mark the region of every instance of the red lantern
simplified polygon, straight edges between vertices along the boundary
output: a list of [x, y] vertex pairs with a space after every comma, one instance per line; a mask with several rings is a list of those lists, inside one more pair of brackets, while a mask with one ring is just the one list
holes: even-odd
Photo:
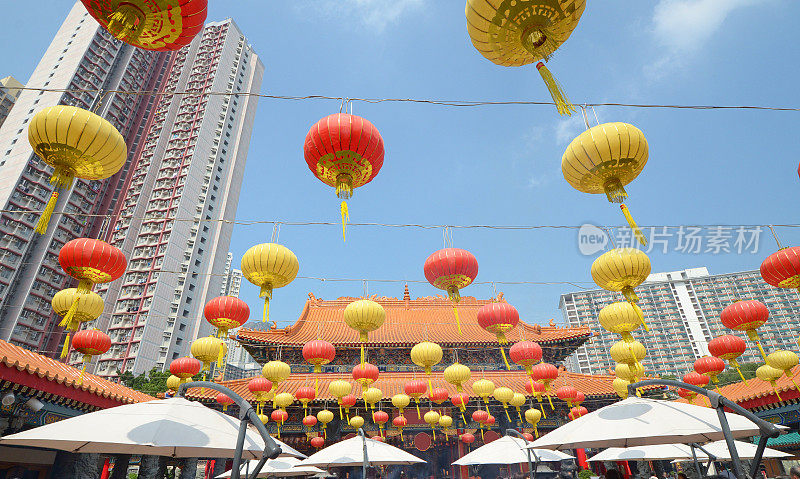
[[572, 399], [572, 403], [576, 406], [580, 406], [585, 400], [585, 394], [580, 391], [577, 391], [576, 394], [575, 398]]
[[324, 447], [325, 443], [324, 438], [319, 436], [317, 436], [310, 439], [310, 445], [315, 448], [320, 448]]
[[568, 417], [570, 420], [574, 420], [584, 415], [588, 414], [588, 409], [582, 406], [577, 406], [579, 407], [575, 407], [571, 408], [569, 415], [568, 413]]
[[746, 351], [746, 343], [742, 338], [732, 335], [725, 335], [712, 339], [708, 344], [709, 352], [714, 356], [729, 362], [731, 366], [735, 368], [739, 374], [743, 382], [747, 383], [741, 371], [737, 359]]
[[468, 433], [464, 433], [460, 435], [460, 439], [463, 443], [468, 444], [473, 444], [475, 440], [475, 436], [472, 434]]
[[316, 426], [318, 419], [313, 415], [308, 415], [303, 418], [302, 422], [305, 426], [310, 428]]
[[[703, 375], [696, 372], [691, 372], [684, 375], [682, 379], [685, 383], [696, 386], [704, 388], [709, 382], [709, 378]], [[692, 401], [696, 395], [696, 392], [691, 396], [690, 401]]]
[[545, 387], [542, 383], [533, 380], [533, 378], [531, 375], [531, 380], [529, 384], [527, 382], [525, 385], [526, 392], [530, 395], [534, 395], [540, 405], [540, 409], [543, 418], [547, 418], [544, 408], [541, 406], [542, 400], [542, 395], [546, 392]]
[[361, 385], [362, 389], [362, 394], [367, 389], [379, 378], [379, 371], [377, 367], [367, 362], [365, 362], [355, 366], [352, 371], [352, 376], [355, 381]]
[[577, 395], [577, 389], [571, 386], [561, 386], [556, 390], [556, 394], [558, 398], [566, 402], [567, 402], [568, 407], [573, 408], [573, 400]]
[[525, 432], [527, 433], [522, 433], [522, 434], [526, 441], [531, 442], [534, 440], [534, 436], [532, 434]]
[[488, 429], [491, 429], [491, 426], [495, 425], [496, 421], [495, 417], [492, 415], [490, 413], [484, 422]]
[[218, 393], [216, 397], [216, 402], [222, 405], [223, 407], [223, 411], [226, 411], [229, 405], [235, 404], [234, 400], [227, 395], [223, 393]]
[[403, 416], [402, 415], [395, 417], [392, 421], [393, 425], [400, 431], [401, 441], [403, 440], [403, 430], [407, 425], [407, 419]]
[[800, 247], [782, 248], [768, 257], [762, 263], [760, 269], [761, 274], [764, 281], [773, 286], [783, 288], [800, 288]]
[[374, 436], [370, 438], [372, 439], [379, 442], [385, 443], [385, 438], [379, 435], [378, 436]]
[[424, 266], [424, 273], [427, 280], [435, 287], [447, 291], [449, 297], [453, 304], [453, 309], [457, 324], [459, 334], [461, 334], [460, 321], [456, 305], [460, 300], [460, 290], [470, 285], [476, 277], [478, 272], [478, 264], [476, 258], [468, 251], [456, 248], [446, 248], [435, 252], [426, 259]]
[[263, 403], [268, 399], [268, 395], [272, 389], [273, 385], [272, 382], [263, 377], [255, 377], [248, 382], [248, 389], [253, 395], [257, 403], [257, 413], [262, 414]]
[[204, 316], [209, 323], [218, 329], [218, 336], [221, 340], [226, 338], [228, 330], [238, 328], [248, 321], [250, 312], [248, 304], [236, 297], [228, 296], [221, 296], [210, 300], [206, 305], [204, 309]]
[[77, 351], [83, 355], [83, 365], [78, 384], [82, 384], [83, 376], [87, 366], [93, 356], [101, 355], [107, 352], [111, 346], [111, 340], [108, 335], [96, 329], [90, 330], [82, 330], [75, 333], [72, 340], [72, 347]]
[[690, 402], [694, 402], [693, 401], [697, 394], [695, 392], [682, 388], [678, 388], [677, 391], [678, 395], [686, 399]]
[[358, 399], [354, 395], [350, 394], [341, 397], [341, 405], [344, 409], [348, 417], [348, 424], [349, 422], [349, 408], [354, 407]]
[[336, 194], [342, 201], [340, 206], [343, 232], [343, 240], [345, 236], [345, 226], [349, 219], [349, 213], [346, 200], [352, 197], [353, 189], [371, 182], [381, 169], [384, 159], [384, 147], [382, 138], [375, 126], [364, 118], [344, 113], [339, 113], [325, 117], [312, 126], [305, 138], [304, 156], [309, 168], [320, 181], [336, 189]]
[[448, 400], [449, 394], [446, 389], [442, 388], [436, 388], [431, 391], [429, 395], [429, 399], [435, 404], [439, 405]]
[[314, 388], [308, 387], [299, 387], [295, 393], [295, 397], [302, 405], [305, 411], [306, 411], [308, 404], [316, 398], [316, 393]]
[[[554, 366], [548, 363], [542, 362], [532, 367], [531, 370], [530, 377], [535, 381], [541, 382], [544, 387], [544, 392], [549, 392], [551, 383], [558, 377], [558, 369]], [[547, 398], [553, 411], [554, 409], [550, 395], [548, 393]]]
[[[302, 350], [302, 354], [305, 360], [314, 366], [314, 373], [318, 374], [322, 373], [322, 366], [328, 364], [335, 358], [336, 352], [335, 347], [329, 342], [321, 340], [313, 340], [306, 343]], [[318, 394], [318, 376], [315, 376], [315, 393]]]
[[272, 411], [271, 415], [271, 419], [276, 423], [277, 427], [277, 435], [280, 439], [280, 429], [284, 422], [288, 420], [288, 412], [278, 409]]
[[118, 39], [139, 48], [158, 51], [171, 51], [180, 49], [189, 44], [202, 29], [207, 15], [207, 0], [150, 1], [146, 0], [81, 0], [91, 16], [105, 29]]
[[[124, 273], [127, 263], [122, 251], [102, 241], [88, 238], [77, 238], [66, 243], [59, 251], [59, 263], [64, 271], [69, 275], [79, 280], [77, 287], [77, 292], [70, 307], [63, 317], [62, 323], [68, 324], [72, 321], [82, 297], [90, 292], [94, 284], [106, 283], [116, 280]], [[69, 346], [69, 336], [62, 349], [61, 358], [66, 357]]]
[[480, 308], [477, 315], [477, 320], [480, 327], [489, 332], [495, 334], [501, 347], [500, 348], [503, 359], [507, 369], [510, 370], [510, 366], [506, 357], [503, 345], [507, 344], [506, 333], [514, 328], [519, 322], [519, 316], [518, 311], [514, 307], [507, 303], [493, 303], [484, 305]]
[[384, 425], [388, 422], [389, 418], [388, 414], [382, 410], [378, 410], [372, 414], [373, 422], [379, 426], [381, 437], [383, 434], [383, 429]]
[[170, 363], [169, 369], [171, 374], [180, 378], [182, 382], [188, 382], [193, 376], [198, 374], [202, 368], [202, 362], [192, 357], [181, 357], [174, 360]]
[[426, 393], [427, 389], [427, 385], [425, 381], [421, 380], [413, 380], [404, 384], [404, 393], [409, 396], [415, 399], [416, 407], [418, 415], [418, 419], [422, 418], [419, 407], [419, 401], [420, 397]]
[[725, 364], [723, 360], [713, 356], [705, 356], [697, 359], [694, 363], [694, 368], [697, 373], [702, 374], [710, 378], [715, 383], [719, 382], [717, 375], [722, 373], [725, 369]]
[[541, 347], [538, 343], [530, 341], [520, 341], [510, 347], [509, 352], [509, 356], [512, 362], [513, 362], [525, 368], [526, 373], [530, 374], [532, 366], [540, 362], [543, 356], [543, 352]]
[[769, 317], [769, 311], [765, 305], [759, 301], [755, 300], [746, 300], [742, 301], [738, 301], [724, 308], [720, 316], [720, 320], [727, 328], [746, 332], [749, 338], [756, 343], [763, 358], [766, 362], [766, 355], [761, 345], [756, 329], [765, 323]]
[[489, 413], [481, 409], [477, 409], [479, 410], [474, 411], [472, 415], [472, 420], [478, 423], [481, 431], [482, 440], [484, 435], [483, 431], [483, 427], [489, 417]]

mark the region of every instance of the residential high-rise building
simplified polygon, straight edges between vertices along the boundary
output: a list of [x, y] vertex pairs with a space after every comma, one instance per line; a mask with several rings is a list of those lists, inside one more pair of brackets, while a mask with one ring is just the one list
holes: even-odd
[[22, 91], [21, 88], [24, 86], [12, 76], [10, 76], [0, 79], [0, 127], [9, 114], [11, 109]]
[[232, 20], [208, 23], [189, 46], [171, 54], [159, 91], [167, 93], [177, 91], [182, 94], [157, 96], [153, 114], [143, 134], [143, 148], [130, 159], [130, 173], [121, 187], [109, 226], [108, 241], [121, 249], [128, 259], [128, 268], [121, 280], [99, 289], [107, 306], [100, 327], [107, 330], [112, 339], [112, 349], [100, 358], [95, 374], [110, 376], [124, 370], [139, 374], [155, 367], [162, 369], [173, 359], [188, 354], [191, 342], [210, 333], [211, 327], [202, 317], [204, 303], [220, 294], [226, 262], [230, 266], [227, 253], [233, 228], [231, 222], [235, 217], [258, 97], [241, 94], [260, 90], [264, 67], [243, 34]]
[[227, 256], [224, 273], [222, 279], [222, 284], [220, 292], [220, 296], [229, 296], [238, 297], [240, 292], [241, 282], [243, 276], [241, 270], [232, 268], [233, 255], [230, 251]]
[[97, 237], [104, 223], [102, 215], [114, 206], [120, 189], [129, 170], [130, 160], [117, 174], [106, 180], [91, 182], [76, 178], [71, 189], [61, 192], [46, 235], [35, 234], [33, 228], [53, 188], [48, 179], [53, 169], [34, 155], [28, 140], [28, 124], [35, 113], [48, 106], [66, 104], [92, 110], [112, 123], [125, 138], [130, 159], [141, 153], [142, 136], [149, 121], [156, 96], [104, 93], [113, 90], [151, 90], [159, 86], [170, 63], [170, 54], [140, 50], [117, 40], [100, 27], [78, 1], [69, 13], [29, 79], [26, 88], [39, 88], [43, 90], [23, 90], [0, 130], [0, 274], [0, 338], [20, 346], [45, 353], [56, 352], [63, 333], [53, 315], [50, 300], [56, 291], [74, 283], [59, 267], [57, 256], [62, 244], [77, 237]]
[[[738, 360], [742, 363], [763, 361], [756, 346], [742, 333], [726, 328], [719, 319], [723, 309], [737, 300], [755, 299], [763, 302], [770, 311], [770, 320], [758, 330], [763, 346], [768, 351], [779, 349], [795, 349], [797, 338], [800, 333], [800, 297], [795, 289], [775, 288], [764, 282], [758, 270], [716, 275], [710, 275], [706, 268], [702, 267], [673, 272], [651, 274], [645, 283], [635, 289], [650, 332], [646, 332], [641, 328], [632, 334], [647, 348], [647, 356], [642, 362], [648, 374], [681, 376], [692, 370], [695, 359], [708, 354], [708, 343], [712, 338], [727, 334], [738, 334], [748, 342], [748, 349]], [[559, 306], [569, 327], [590, 326], [595, 334], [592, 341], [578, 348], [571, 358], [571, 366], [582, 373], [593, 374], [605, 373], [616, 365], [607, 351], [620, 337], [602, 329], [597, 319], [600, 311], [606, 305], [623, 299], [620, 294], [599, 289], [569, 293], [561, 296]]]

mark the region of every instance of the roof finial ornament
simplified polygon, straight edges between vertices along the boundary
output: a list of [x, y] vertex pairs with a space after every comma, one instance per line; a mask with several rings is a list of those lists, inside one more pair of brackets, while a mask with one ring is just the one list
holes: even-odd
[[403, 300], [406, 301], [410, 301], [410, 294], [407, 282], [404, 287], [404, 291]]
[[555, 322], [553, 318], [551, 318], [549, 322], [549, 326], [552, 327], [556, 327], [556, 326]]

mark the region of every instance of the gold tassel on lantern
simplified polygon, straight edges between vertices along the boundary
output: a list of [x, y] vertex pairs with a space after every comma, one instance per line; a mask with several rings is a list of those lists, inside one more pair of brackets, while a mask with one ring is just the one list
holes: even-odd
[[636, 223], [628, 209], [625, 204], [621, 204], [620, 207], [627, 222], [639, 242], [643, 245], [647, 245], [647, 241], [643, 233]]
[[457, 304], [460, 300], [460, 296], [459, 289], [453, 286], [447, 289], [448, 295], [452, 303], [453, 310], [455, 318], [456, 318], [458, 334], [461, 335], [462, 333], [459, 315], [458, 316]]
[[46, 205], [44, 210], [40, 216], [34, 231], [39, 234], [43, 234], [46, 232], [51, 216], [54, 211], [55, 207], [59, 194], [58, 190], [54, 190], [52, 194]]
[[347, 241], [346, 240], [346, 226], [349, 221], [349, 212], [348, 207], [346, 201], [343, 200], [340, 205], [340, 212], [341, 216], [342, 228], [343, 242]]
[[545, 65], [544, 62], [537, 62], [536, 67], [546, 85], [559, 113], [564, 116], [569, 116], [575, 111], [575, 107], [568, 99], [560, 84]]
[[66, 358], [69, 350], [70, 338], [71, 334], [68, 330], [62, 349], [60, 357], [62, 359]]

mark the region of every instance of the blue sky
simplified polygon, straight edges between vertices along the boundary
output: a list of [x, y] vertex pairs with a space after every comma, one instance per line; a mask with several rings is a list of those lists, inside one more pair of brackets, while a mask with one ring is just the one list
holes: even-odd
[[[353, 222], [441, 224], [541, 225], [624, 224], [618, 209], [602, 197], [575, 192], [561, 177], [560, 158], [568, 142], [585, 128], [580, 115], [564, 120], [548, 106], [447, 107], [413, 104], [355, 102], [353, 112], [372, 121], [385, 138], [385, 165], [373, 183], [357, 190], [349, 206]], [[533, 67], [500, 68], [477, 54], [466, 33], [463, 0], [351, 0], [231, 1], [212, 0], [208, 20], [235, 19], [266, 65], [262, 94], [477, 100], [548, 100], [547, 92]], [[576, 31], [549, 64], [574, 102], [800, 106], [796, 18], [800, 15], [800, 3], [789, 0], [591, 0]], [[629, 188], [631, 212], [642, 225], [748, 224], [797, 224], [799, 112], [673, 110], [596, 107], [599, 121], [629, 121], [643, 130], [650, 144], [650, 160], [642, 174]], [[332, 190], [314, 178], [302, 158], [303, 139], [310, 126], [321, 117], [339, 111], [339, 102], [260, 100], [237, 220], [338, 221], [338, 203]], [[301, 277], [424, 280], [422, 265], [428, 254], [443, 246], [441, 229], [350, 227], [344, 245], [338, 226], [282, 226], [279, 240], [299, 256]], [[589, 270], [593, 257], [580, 255], [574, 228], [518, 231], [455, 229], [453, 245], [473, 251], [481, 265], [477, 281], [569, 281], [591, 286]], [[26, 81], [72, 3], [66, 0], [8, 3], [0, 32], [0, 52], [1, 73]], [[764, 231], [756, 254], [683, 254], [674, 251], [677, 239], [673, 236], [666, 254], [650, 252], [654, 272], [706, 266], [715, 274], [756, 268], [776, 246]], [[363, 284], [300, 279], [275, 292], [272, 315], [283, 325], [296, 321], [309, 291], [325, 299], [363, 294]], [[496, 285], [528, 322], [560, 321], [558, 294], [576, 289], [566, 285]], [[236, 226], [231, 247], [237, 261], [250, 245], [271, 240], [272, 225]], [[369, 282], [369, 294], [402, 296], [403, 284]], [[258, 312], [257, 288], [246, 283], [241, 296]], [[798, 244], [800, 234], [787, 227], [777, 230], [784, 244]], [[431, 285], [411, 283], [412, 297], [438, 293]], [[472, 285], [463, 294], [489, 297], [491, 285]]]

